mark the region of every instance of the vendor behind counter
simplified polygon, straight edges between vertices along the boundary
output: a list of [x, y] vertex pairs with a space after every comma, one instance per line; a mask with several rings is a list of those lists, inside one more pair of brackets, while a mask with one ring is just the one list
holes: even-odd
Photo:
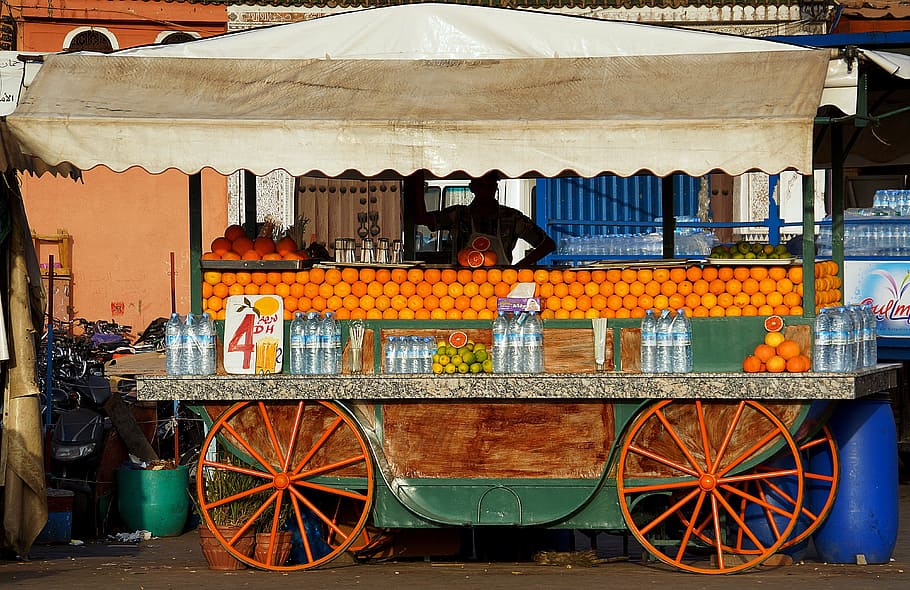
[[[500, 204], [497, 200], [499, 173], [490, 172], [472, 180], [469, 187], [475, 198], [467, 205], [454, 205], [435, 212], [428, 212], [423, 197], [416, 199], [415, 223], [426, 225], [431, 230], [449, 230], [452, 244], [451, 263], [456, 264], [459, 252], [473, 243], [476, 238], [485, 237], [490, 243], [489, 249], [495, 253], [497, 265], [531, 266], [556, 249], [556, 245], [552, 238], [530, 218], [516, 209]], [[520, 238], [531, 246], [522, 259], [513, 262], [512, 254]]]

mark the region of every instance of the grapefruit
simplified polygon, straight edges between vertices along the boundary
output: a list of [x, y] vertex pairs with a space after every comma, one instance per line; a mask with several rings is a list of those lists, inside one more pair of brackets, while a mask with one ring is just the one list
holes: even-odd
[[468, 341], [468, 338], [465, 332], [461, 331], [457, 331], [450, 334], [448, 340], [449, 345], [457, 349], [462, 347], [466, 345]]
[[474, 250], [477, 250], [482, 252], [487, 250], [490, 248], [491, 244], [490, 240], [484, 236], [476, 236], [472, 241], [470, 245]]
[[476, 250], [471, 250], [467, 256], [467, 266], [471, 268], [478, 268], [484, 266], [485, 261], [485, 257], [483, 252]]
[[771, 315], [766, 318], [764, 322], [764, 326], [767, 332], [778, 332], [782, 330], [784, 325], [783, 319], [778, 315]]

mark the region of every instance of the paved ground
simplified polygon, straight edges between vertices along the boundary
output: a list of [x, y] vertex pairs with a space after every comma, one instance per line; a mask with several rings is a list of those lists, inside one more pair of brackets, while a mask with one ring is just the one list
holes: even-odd
[[[209, 570], [200, 552], [195, 531], [177, 537], [155, 538], [136, 545], [106, 542], [89, 542], [82, 546], [48, 545], [34, 547], [29, 561], [0, 561], [0, 587], [86, 589], [254, 588], [264, 590], [304, 586], [309, 589], [353, 587], [411, 589], [443, 588], [457, 590], [501, 588], [514, 590], [568, 588], [578, 589], [683, 587], [687, 589], [729, 589], [731, 584], [746, 588], [767, 588], [798, 587], [802, 590], [817, 590], [846, 587], [856, 590], [904, 590], [910, 586], [910, 485], [904, 484], [899, 487], [900, 507], [899, 538], [890, 564], [864, 566], [820, 563], [811, 548], [802, 562], [780, 567], [765, 567], [732, 577], [688, 574], [641, 562], [633, 545], [630, 551], [632, 560], [611, 562], [592, 567], [544, 566], [535, 562], [407, 559], [366, 564], [337, 564], [322, 570], [287, 574], [248, 570], [228, 573]], [[600, 534], [597, 538], [598, 554], [605, 557], [620, 557], [623, 547], [617, 537]], [[577, 548], [586, 548], [587, 537], [577, 535]]]

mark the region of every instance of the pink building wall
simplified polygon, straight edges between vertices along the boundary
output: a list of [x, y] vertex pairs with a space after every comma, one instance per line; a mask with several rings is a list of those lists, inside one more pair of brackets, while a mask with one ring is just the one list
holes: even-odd
[[[175, 253], [176, 287], [176, 309], [185, 314], [190, 308], [190, 277], [188, 231], [188, 177], [173, 170], [155, 176], [137, 168], [119, 174], [101, 167], [85, 172], [81, 182], [47, 176], [37, 178], [21, 174], [22, 191], [31, 228], [36, 234], [51, 235], [62, 229], [70, 234], [72, 243], [70, 299], [73, 317], [113, 320], [133, 327], [133, 334], [139, 334], [153, 319], [170, 314], [171, 306], [170, 251]], [[14, 11], [17, 27], [17, 49], [21, 51], [62, 51], [65, 38], [75, 30], [90, 26], [101, 27], [115, 36], [120, 49], [154, 42], [161, 31], [189, 31], [204, 37], [225, 32], [227, 19], [225, 5], [133, 0], [25, 0]], [[227, 179], [210, 171], [203, 174], [203, 246], [222, 233], [227, 224]], [[43, 246], [39, 254], [45, 264], [50, 250]]]

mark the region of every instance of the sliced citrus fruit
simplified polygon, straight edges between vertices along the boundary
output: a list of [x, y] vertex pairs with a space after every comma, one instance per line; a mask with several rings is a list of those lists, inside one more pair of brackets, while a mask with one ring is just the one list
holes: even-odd
[[468, 338], [465, 332], [461, 331], [457, 331], [450, 334], [448, 340], [449, 345], [457, 349], [462, 347], [466, 345], [468, 341]]
[[485, 261], [484, 253], [477, 250], [471, 250], [468, 254], [466, 258], [467, 266], [471, 268], [478, 268], [483, 266]]
[[782, 330], [784, 325], [783, 319], [778, 315], [771, 315], [766, 318], [764, 322], [764, 326], [767, 332], [778, 332]]
[[484, 236], [478, 236], [473, 239], [470, 246], [474, 249], [482, 252], [490, 248], [491, 244], [490, 240]]

